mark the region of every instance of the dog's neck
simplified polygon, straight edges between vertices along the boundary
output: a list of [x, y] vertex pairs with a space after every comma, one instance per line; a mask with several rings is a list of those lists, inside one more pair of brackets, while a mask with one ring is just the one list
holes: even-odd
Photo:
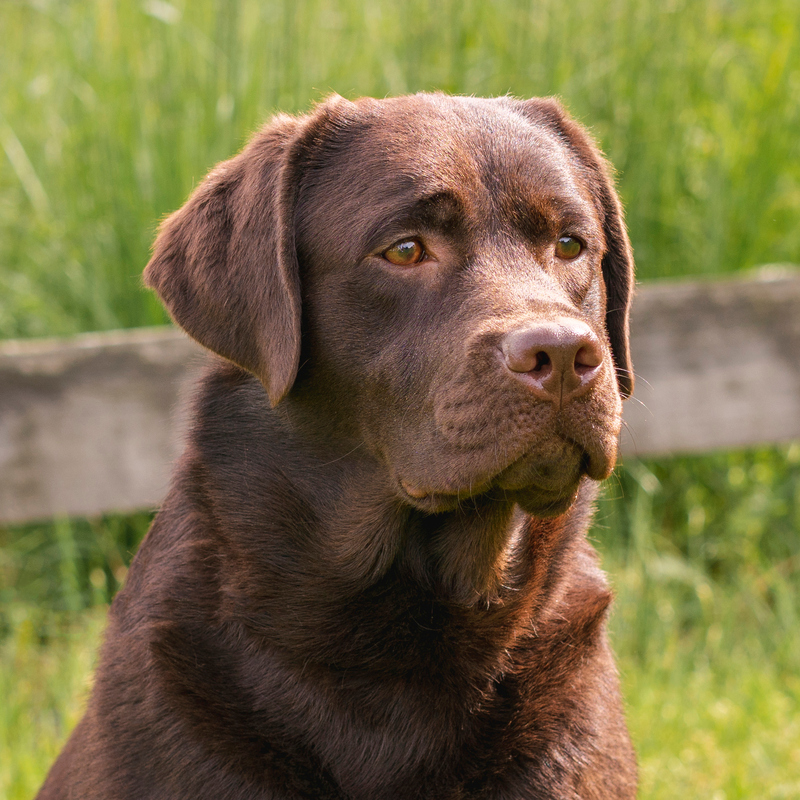
[[[227, 558], [235, 560], [240, 583], [228, 592], [240, 615], [257, 627], [263, 624], [271, 641], [285, 640], [286, 649], [305, 650], [318, 640], [318, 631], [294, 626], [293, 619], [308, 619], [308, 626], [346, 631], [337, 621], [357, 598], [370, 593], [398, 609], [432, 604], [453, 614], [466, 625], [486, 623], [488, 614], [506, 629], [519, 628], [522, 617], [530, 621], [541, 607], [554, 599], [561, 566], [591, 513], [596, 484], [585, 479], [574, 507], [560, 518], [532, 519], [499, 492], [469, 498], [453, 511], [427, 515], [399, 499], [386, 470], [366, 449], [351, 441], [319, 440], [298, 429], [284, 414], [267, 409], [257, 383], [230, 369], [220, 371], [202, 402], [225, 405], [225, 409], [210, 408], [201, 418], [214, 421], [194, 431], [192, 441], [202, 464], [215, 466], [202, 480], [203, 504], [212, 506], [210, 517], [226, 520], [217, 533]], [[262, 620], [252, 612], [254, 608], [269, 609]]]
[[[159, 664], [179, 684], [212, 703], [220, 674], [261, 710], [236, 724], [269, 728], [272, 713], [302, 701], [309, 712], [290, 724], [287, 735], [316, 748], [328, 763], [340, 763], [346, 753], [364, 752], [351, 779], [368, 787], [353, 796], [397, 796], [380, 782], [389, 774], [401, 784], [441, 768], [443, 755], [434, 733], [446, 726], [453, 768], [459, 773], [468, 767], [457, 760], [459, 743], [487, 728], [499, 737], [510, 719], [504, 693], [512, 690], [521, 661], [537, 675], [539, 660], [559, 681], [583, 655], [570, 643], [595, 639], [611, 599], [583, 537], [596, 486], [586, 480], [573, 507], [559, 518], [533, 519], [501, 496], [481, 495], [444, 514], [426, 515], [399, 500], [374, 459], [359, 448], [338, 455], [317, 452], [306, 437], [295, 437], [276, 413], [266, 410], [247, 380], [221, 371], [198, 401], [207, 407], [192, 435], [177, 484], [128, 578], [144, 593], [141, 563], [155, 563], [172, 576], [169, 586], [180, 586], [186, 571], [195, 590], [190, 601], [171, 590], [150, 605], [168, 604], [173, 621], [159, 625], [152, 647]], [[240, 671], [240, 652], [247, 648], [249, 669]], [[125, 616], [125, 596], [115, 603], [117, 615]], [[358, 720], [338, 710], [357, 706]], [[541, 690], [548, 697], [552, 689], [544, 677]]]

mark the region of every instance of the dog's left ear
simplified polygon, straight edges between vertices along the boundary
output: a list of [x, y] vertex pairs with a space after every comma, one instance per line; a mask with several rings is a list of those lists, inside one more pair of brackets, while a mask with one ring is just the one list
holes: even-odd
[[278, 116], [253, 138], [240, 154], [214, 168], [181, 209], [168, 217], [161, 227], [152, 256], [143, 276], [146, 284], [158, 293], [175, 321], [199, 343], [256, 375], [265, 387], [272, 405], [276, 405], [292, 387], [299, 367], [301, 326], [301, 297], [299, 268], [295, 246], [294, 214], [308, 144], [322, 138], [325, 130], [339, 115], [339, 107], [348, 102], [334, 95], [305, 117]]
[[535, 98], [518, 102], [526, 117], [551, 129], [558, 139], [569, 147], [585, 169], [602, 222], [606, 243], [606, 252], [602, 261], [602, 269], [607, 295], [606, 325], [615, 362], [618, 383], [622, 397], [629, 397], [633, 391], [634, 381], [629, 346], [629, 314], [634, 282], [634, 260], [621, 205], [615, 189], [609, 165], [592, 139], [583, 127], [570, 118], [558, 101], [552, 98]]

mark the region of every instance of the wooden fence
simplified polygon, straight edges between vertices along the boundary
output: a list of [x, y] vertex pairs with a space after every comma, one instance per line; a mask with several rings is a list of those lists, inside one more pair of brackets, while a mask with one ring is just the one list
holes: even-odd
[[[181, 449], [184, 401], [205, 359], [199, 347], [174, 328], [155, 328], [77, 336], [67, 340], [8, 341], [0, 344], [0, 524], [18, 523], [63, 515], [92, 515], [155, 508], [165, 494], [171, 463]], [[800, 439], [800, 271], [771, 269], [741, 280], [649, 284], [639, 287], [632, 318], [632, 348], [637, 377], [636, 396], [626, 403], [622, 457], [708, 451]]]

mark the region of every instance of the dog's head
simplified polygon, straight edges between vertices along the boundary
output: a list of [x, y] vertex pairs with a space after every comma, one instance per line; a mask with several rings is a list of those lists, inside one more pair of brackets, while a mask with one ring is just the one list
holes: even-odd
[[632, 392], [628, 339], [628, 314], [634, 267], [620, 206], [604, 161], [588, 135], [552, 100], [481, 99], [418, 95], [380, 101], [330, 98], [306, 117], [278, 117], [255, 137], [241, 154], [215, 168], [184, 206], [164, 223], [144, 278], [160, 294], [177, 323], [202, 344], [255, 374], [288, 422], [308, 436], [365, 445], [403, 500], [426, 511], [442, 511], [475, 494], [499, 488], [533, 514], [556, 514], [568, 508], [583, 474], [600, 480], [614, 467], [622, 397]]

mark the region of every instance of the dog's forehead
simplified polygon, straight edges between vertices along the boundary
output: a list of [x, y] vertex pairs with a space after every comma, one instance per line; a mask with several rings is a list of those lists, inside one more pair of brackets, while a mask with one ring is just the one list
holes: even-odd
[[304, 180], [306, 200], [313, 211], [299, 220], [301, 239], [304, 227], [319, 236], [320, 226], [310, 221], [324, 219], [323, 234], [346, 230], [353, 235], [374, 225], [375, 219], [388, 218], [413, 205], [417, 200], [443, 194], [457, 198], [462, 209], [474, 219], [488, 221], [529, 209], [547, 217], [569, 206], [573, 216], [582, 215], [596, 223], [596, 214], [587, 182], [577, 158], [553, 130], [528, 118], [504, 98], [493, 100], [432, 95], [417, 95], [378, 101], [360, 101], [341, 110], [325, 138], [318, 142], [312, 170], [308, 170]]
[[522, 190], [546, 192], [573, 191], [578, 178], [576, 164], [569, 150], [551, 130], [520, 113], [509, 103], [497, 100], [429, 95], [418, 95], [377, 102], [370, 107], [370, 115], [362, 120], [362, 129], [354, 134], [352, 147], [368, 163], [379, 154], [379, 162], [372, 165], [389, 179], [393, 174], [402, 179], [413, 178], [416, 190], [462, 187], [466, 192], [487, 189], [494, 194], [504, 190], [514, 192]]

